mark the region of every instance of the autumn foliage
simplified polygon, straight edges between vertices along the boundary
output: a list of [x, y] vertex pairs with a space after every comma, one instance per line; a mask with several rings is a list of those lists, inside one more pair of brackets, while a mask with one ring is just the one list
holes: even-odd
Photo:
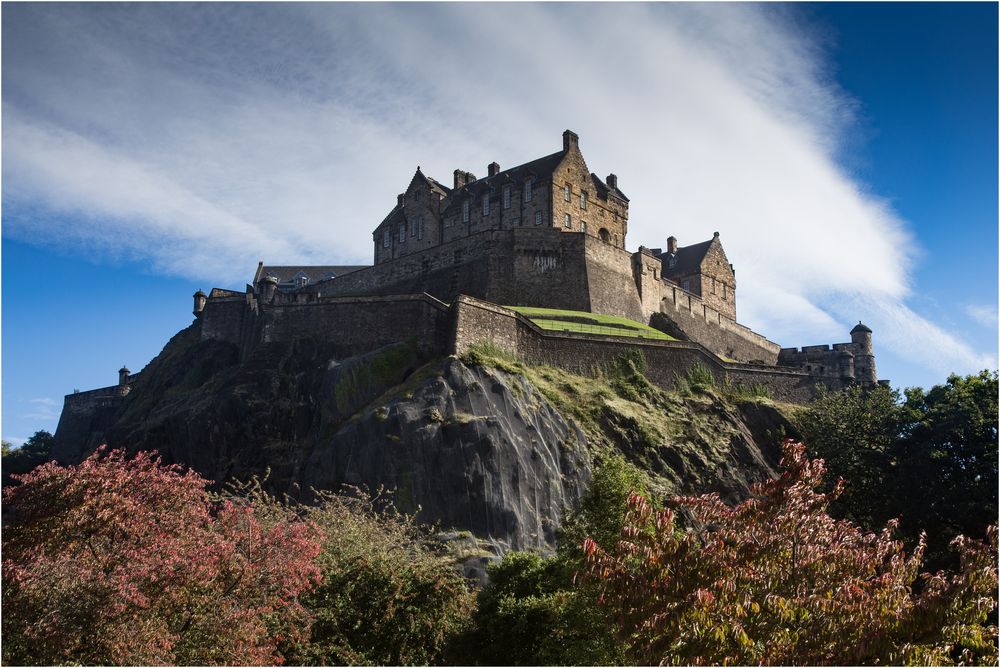
[[319, 580], [315, 561], [320, 549], [314, 526], [297, 520], [263, 525], [249, 505], [230, 501], [213, 504], [200, 475], [160, 464], [154, 455], [143, 452], [128, 460], [123, 452], [101, 449], [77, 466], [61, 467], [52, 461], [17, 479], [20, 483], [4, 490], [3, 579], [3, 659], [6, 664], [238, 664], [263, 665], [281, 662], [277, 647], [308, 632], [308, 617], [296, 598]]
[[[986, 543], [958, 537], [953, 543], [962, 560], [958, 574], [920, 574], [923, 540], [910, 556], [893, 536], [894, 522], [879, 533], [866, 533], [848, 521], [833, 520], [827, 513], [828, 504], [840, 491], [839, 483], [830, 494], [820, 493], [824, 462], [804, 458], [802, 444], [785, 443], [782, 477], [755, 486], [751, 499], [731, 508], [714, 495], [679, 497], [657, 512], [642, 495], [632, 494], [620, 539], [612, 546], [601, 546], [589, 537], [583, 543], [587, 581], [598, 586], [600, 604], [612, 610], [628, 660], [640, 664], [926, 664], [971, 663], [996, 665], [997, 527], [989, 528]], [[693, 529], [681, 530], [679, 519]]]

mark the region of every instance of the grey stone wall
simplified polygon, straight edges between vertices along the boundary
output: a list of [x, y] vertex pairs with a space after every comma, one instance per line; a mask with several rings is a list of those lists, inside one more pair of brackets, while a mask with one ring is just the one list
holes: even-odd
[[726, 382], [767, 387], [774, 399], [793, 402], [806, 402], [815, 397], [820, 384], [834, 390], [844, 386], [837, 379], [818, 379], [803, 371], [760, 365], [727, 363], [697, 343], [677, 341], [638, 341], [634, 338], [597, 335], [560, 333], [541, 330], [527, 319], [510, 310], [462, 295], [453, 305], [456, 325], [453, 351], [457, 354], [465, 353], [477, 342], [488, 341], [530, 362], [548, 364], [587, 375], [609, 364], [627, 347], [642, 350], [647, 362], [647, 375], [654, 383], [669, 389], [697, 363], [709, 368], [720, 385]]

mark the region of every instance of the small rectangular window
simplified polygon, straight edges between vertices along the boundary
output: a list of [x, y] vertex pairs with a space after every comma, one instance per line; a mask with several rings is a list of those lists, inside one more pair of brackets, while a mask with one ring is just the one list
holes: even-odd
[[585, 233], [587, 232], [587, 225], [586, 221], [581, 221], [581, 231]]
[[511, 189], [509, 185], [503, 187], [503, 208], [508, 210], [511, 206]]
[[567, 203], [571, 201], [571, 187], [568, 183], [564, 187], [564, 199]]
[[682, 284], [682, 288], [686, 291], [690, 291], [690, 282], [689, 280], [685, 280]]
[[531, 201], [533, 197], [533, 177], [526, 179], [524, 189], [524, 201], [527, 202]]
[[385, 229], [383, 235], [383, 248], [389, 248], [391, 244], [391, 234], [389, 229]]
[[539, 211], [535, 213], [535, 225], [541, 225], [543, 221], [543, 215], [541, 211]]
[[462, 205], [462, 222], [469, 222], [470, 209], [469, 200], [466, 199]]
[[399, 228], [399, 243], [405, 243], [406, 239], [406, 224], [401, 224]]
[[487, 217], [490, 213], [490, 199], [489, 194], [485, 194], [487, 195], [483, 195], [482, 201], [483, 211], [483, 215]]
[[521, 225], [521, 222], [520, 218], [514, 218], [512, 221], [511, 226], [515, 227]]
[[587, 209], [587, 192], [580, 192], [580, 207], [583, 211]]
[[424, 217], [420, 216], [418, 219], [416, 228], [417, 230], [417, 239], [422, 241], [423, 235]]
[[564, 227], [568, 229], [572, 227], [572, 222], [571, 215], [567, 213], [564, 216]]
[[727, 300], [727, 287], [725, 283], [723, 283], [722, 286], [722, 296], [723, 300]]

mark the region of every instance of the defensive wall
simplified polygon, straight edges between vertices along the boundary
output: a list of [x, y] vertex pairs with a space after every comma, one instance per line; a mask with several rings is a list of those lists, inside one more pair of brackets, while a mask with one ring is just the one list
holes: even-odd
[[[450, 304], [460, 293], [495, 303], [577, 310], [625, 317], [660, 328], [678, 338], [700, 342], [720, 356], [742, 362], [776, 363], [780, 346], [707, 305], [702, 299], [660, 276], [660, 259], [646, 252], [633, 253], [586, 234], [570, 233], [547, 227], [488, 230], [393, 260], [316, 283], [292, 293], [278, 292], [259, 299], [285, 305], [292, 298], [297, 303], [320, 303], [333, 296], [428, 294]], [[217, 323], [222, 310], [209, 308], [218, 303], [248, 299], [240, 293], [213, 290], [205, 309], [210, 329], [232, 327], [230, 322]], [[232, 339], [232, 333], [219, 333], [220, 338]], [[259, 287], [248, 285], [248, 294]]]
[[644, 340], [628, 337], [550, 331], [539, 328], [527, 318], [511, 310], [467, 296], [459, 296], [452, 306], [455, 320], [452, 351], [455, 355], [467, 352], [474, 343], [488, 341], [526, 361], [551, 365], [584, 374], [591, 374], [597, 369], [612, 363], [626, 346], [641, 350], [647, 362], [646, 376], [659, 386], [669, 389], [696, 364], [701, 364], [710, 370], [718, 383], [765, 386], [773, 398], [784, 401], [804, 403], [815, 397], [821, 384], [832, 390], [846, 386], [843, 379], [833, 378], [818, 379], [807, 372], [772, 366], [727, 362], [699, 344], [685, 341]]

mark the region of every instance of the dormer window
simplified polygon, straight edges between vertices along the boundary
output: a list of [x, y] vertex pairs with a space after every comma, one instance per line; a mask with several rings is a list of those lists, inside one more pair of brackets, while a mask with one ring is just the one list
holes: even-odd
[[299, 271], [292, 279], [292, 282], [296, 288], [301, 288], [308, 284], [309, 280], [308, 276], [303, 272]]
[[507, 184], [503, 189], [503, 209], [509, 209], [511, 206], [511, 187]]
[[524, 201], [527, 202], [531, 201], [533, 197], [533, 185], [534, 177], [530, 177], [525, 181], [524, 190]]
[[462, 222], [465, 223], [469, 222], [470, 212], [470, 204], [467, 198], [462, 205]]
[[587, 192], [580, 192], [580, 207], [583, 211], [587, 209]]
[[566, 202], [570, 202], [572, 198], [571, 189], [571, 185], [567, 183], [564, 187], [564, 199]]
[[487, 217], [490, 213], [490, 198], [489, 194], [485, 194], [482, 198], [483, 215]]

